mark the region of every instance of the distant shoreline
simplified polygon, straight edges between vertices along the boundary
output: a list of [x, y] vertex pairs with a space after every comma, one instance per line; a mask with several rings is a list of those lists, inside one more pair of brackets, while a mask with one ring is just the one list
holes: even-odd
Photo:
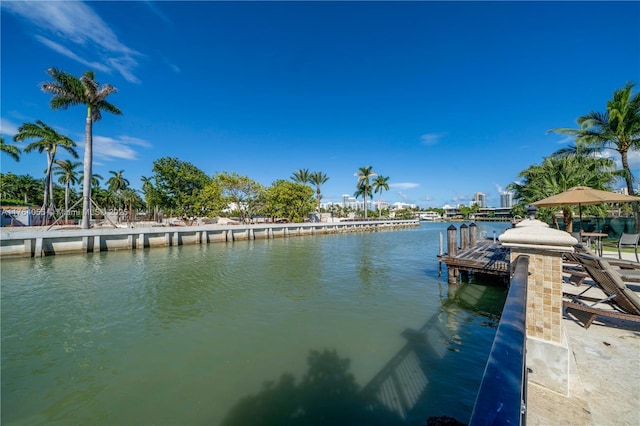
[[121, 228], [102, 228], [80, 229], [76, 227], [67, 227], [48, 230], [46, 226], [32, 227], [0, 228], [0, 259], [23, 257], [38, 257], [63, 254], [74, 254], [119, 250], [130, 250], [181, 245], [277, 238], [308, 235], [377, 231], [419, 226], [421, 221], [415, 220], [382, 220], [317, 223], [307, 222], [301, 223], [231, 225], [162, 226]]

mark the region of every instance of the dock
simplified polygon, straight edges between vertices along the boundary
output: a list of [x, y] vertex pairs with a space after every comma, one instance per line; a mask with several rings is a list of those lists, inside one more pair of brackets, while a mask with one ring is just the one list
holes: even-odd
[[496, 276], [506, 281], [509, 277], [510, 265], [509, 257], [510, 253], [509, 248], [503, 246], [499, 241], [492, 239], [477, 240], [475, 230], [475, 223], [468, 226], [463, 224], [460, 228], [460, 243], [458, 247], [457, 230], [452, 224], [447, 230], [447, 253], [443, 253], [438, 256], [438, 260], [447, 266], [449, 284], [456, 284], [461, 279], [467, 281], [469, 274], [478, 274]]

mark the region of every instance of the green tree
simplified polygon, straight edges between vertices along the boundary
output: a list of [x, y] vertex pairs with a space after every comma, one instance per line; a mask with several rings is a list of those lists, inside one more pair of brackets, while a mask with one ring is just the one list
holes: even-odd
[[367, 207], [366, 198], [368, 195], [368, 198], [373, 199], [373, 195], [371, 191], [367, 192], [364, 185], [362, 184], [356, 188], [356, 190], [353, 195], [356, 199], [362, 197], [364, 202], [365, 210], [363, 214], [366, 219], [367, 216]]
[[316, 190], [317, 202], [317, 209], [318, 213], [320, 212], [321, 190], [321, 186], [329, 180], [329, 178], [324, 172], [316, 171], [310, 174], [308, 182], [315, 186]]
[[124, 170], [116, 171], [108, 171], [112, 176], [106, 181], [109, 191], [116, 192], [116, 193], [123, 190], [128, 188], [130, 183], [124, 176]]
[[44, 194], [43, 208], [45, 217], [48, 217], [48, 210], [54, 208], [52, 171], [58, 147], [65, 149], [76, 159], [78, 155], [74, 149], [76, 145], [71, 139], [66, 136], [61, 135], [55, 130], [38, 119], [35, 123], [26, 123], [18, 128], [18, 133], [12, 138], [16, 141], [23, 141], [31, 139], [37, 139], [24, 147], [24, 152], [27, 153], [33, 150], [38, 150], [39, 153], [46, 152], [47, 164]]
[[[525, 205], [565, 191], [572, 187], [582, 185], [603, 190], [608, 190], [610, 185], [615, 181], [615, 163], [611, 159], [587, 155], [557, 156], [553, 155], [545, 158], [540, 165], [533, 165], [518, 174], [522, 181], [510, 184], [507, 188], [514, 191], [514, 197], [519, 203]], [[558, 225], [554, 212], [561, 210], [563, 214], [564, 225], [567, 232], [573, 232], [572, 224], [575, 206], [560, 206], [562, 207], [540, 209], [539, 216], [545, 220], [552, 220], [557, 229]]]
[[213, 180], [219, 184], [222, 192], [222, 195], [229, 207], [235, 207], [239, 214], [241, 221], [244, 221], [261, 211], [264, 206], [264, 194], [265, 188], [259, 183], [246, 176], [242, 176], [236, 173], [221, 172], [214, 175]]
[[16, 183], [18, 190], [19, 197], [23, 199], [24, 203], [31, 205], [37, 204], [42, 205], [43, 200], [42, 197], [44, 186], [44, 179], [36, 179], [30, 175], [21, 175], [17, 176]]
[[298, 170], [293, 172], [291, 178], [294, 182], [299, 183], [305, 185], [310, 182], [311, 172], [310, 174], [309, 169], [300, 169]]
[[16, 174], [10, 172], [5, 174], [0, 173], [0, 198], [4, 200], [10, 200], [18, 202], [22, 197], [23, 195], [21, 191], [22, 189], [19, 185], [19, 176], [15, 175]]
[[312, 188], [304, 184], [282, 180], [276, 180], [271, 186], [266, 189], [266, 201], [265, 212], [273, 218], [284, 218], [292, 222], [302, 222], [314, 208], [315, 201], [313, 196], [314, 192]]
[[371, 178], [378, 175], [372, 171], [372, 166], [366, 166], [364, 167], [360, 167], [357, 173], [354, 175], [358, 177], [357, 183], [356, 185], [357, 189], [356, 193], [362, 194], [364, 201], [364, 218], [367, 219], [367, 213], [368, 209], [367, 202], [367, 197], [371, 197]]
[[157, 198], [154, 200], [160, 208], [177, 212], [184, 218], [196, 216], [199, 212], [197, 206], [199, 202], [199, 194], [211, 180], [204, 172], [189, 162], [185, 162], [173, 157], [164, 157], [153, 162], [153, 170], [154, 174], [152, 179], [155, 183], [152, 193], [145, 192], [145, 195], [152, 195]]
[[21, 152], [19, 148], [13, 145], [12, 145], [5, 143], [4, 137], [0, 135], [0, 150], [8, 155], [12, 158], [17, 162], [19, 162], [20, 158], [20, 154]]
[[120, 203], [122, 200], [122, 191], [128, 189], [130, 183], [124, 176], [124, 170], [120, 170], [118, 171], [108, 171], [112, 175], [106, 182], [108, 191], [111, 192], [113, 198], [117, 204], [115, 207], [120, 207]]
[[85, 128], [84, 167], [83, 204], [81, 228], [89, 229], [91, 216], [91, 193], [92, 187], [90, 181], [92, 175], [93, 147], [93, 140], [92, 135], [93, 123], [100, 120], [104, 111], [117, 115], [121, 115], [120, 109], [105, 100], [109, 95], [116, 92], [116, 88], [108, 84], [100, 85], [95, 80], [95, 74], [91, 71], [87, 71], [79, 78], [55, 68], [51, 68], [46, 71], [54, 81], [42, 83], [41, 88], [44, 92], [54, 95], [49, 102], [52, 109], [67, 109], [71, 106], [80, 105], [86, 105], [87, 111]]
[[374, 193], [380, 193], [379, 200], [379, 218], [382, 214], [381, 204], [382, 198], [382, 194], [383, 190], [389, 190], [389, 184], [388, 186], [389, 177], [386, 177], [379, 175], [373, 180], [373, 189]]
[[80, 162], [74, 162], [70, 160], [55, 160], [55, 173], [59, 178], [58, 183], [64, 184], [65, 192], [65, 221], [68, 221], [70, 194], [70, 186], [78, 183], [78, 178], [76, 169], [83, 164]]
[[144, 203], [137, 190], [132, 188], [126, 187], [119, 190], [120, 194], [126, 210], [128, 214], [127, 217], [127, 222], [133, 222], [135, 219], [135, 211], [140, 208], [143, 208], [145, 204]]
[[[141, 176], [142, 186], [142, 190], [144, 197], [146, 203], [147, 209], [153, 208], [154, 212], [153, 220], [157, 220], [157, 209], [160, 205], [161, 197], [154, 184], [153, 179], [145, 176]], [[149, 211], [146, 212], [149, 213]]]
[[223, 210], [227, 208], [227, 203], [222, 190], [221, 184], [217, 179], [212, 179], [200, 192], [196, 206], [202, 216], [213, 217], [221, 214]]
[[[549, 131], [576, 137], [576, 142], [582, 142], [600, 150], [607, 149], [613, 149], [620, 154], [628, 195], [635, 195], [633, 184], [634, 177], [629, 166], [628, 157], [629, 150], [640, 150], [640, 93], [631, 94], [635, 84], [627, 83], [625, 87], [614, 91], [612, 100], [608, 101], [605, 112], [591, 112], [576, 119], [579, 129], [557, 128]], [[634, 214], [636, 232], [640, 231], [640, 208], [638, 202], [632, 203]]]

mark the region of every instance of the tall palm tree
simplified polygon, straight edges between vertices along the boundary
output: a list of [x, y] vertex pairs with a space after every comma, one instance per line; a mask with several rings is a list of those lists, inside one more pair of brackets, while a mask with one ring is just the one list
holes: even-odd
[[46, 82], [41, 85], [42, 91], [53, 95], [50, 101], [51, 109], [67, 109], [71, 106], [80, 105], [87, 105], [87, 110], [85, 134], [84, 173], [82, 222], [81, 228], [88, 229], [90, 224], [91, 204], [91, 184], [93, 151], [92, 146], [92, 133], [93, 123], [100, 120], [102, 116], [102, 110], [118, 115], [122, 115], [120, 109], [106, 101], [107, 96], [118, 91], [113, 86], [106, 84], [100, 86], [95, 80], [95, 74], [91, 71], [87, 71], [79, 78], [55, 68], [51, 68], [46, 71], [55, 80], [51, 82]]
[[371, 178], [378, 175], [372, 171], [372, 166], [366, 166], [364, 167], [360, 167], [358, 171], [355, 175], [358, 179], [356, 186], [359, 190], [355, 192], [361, 191], [363, 196], [364, 202], [364, 216], [367, 220], [367, 197], [372, 195], [370, 190], [371, 186]]
[[12, 145], [5, 143], [4, 137], [0, 135], [0, 150], [8, 155], [12, 158], [17, 162], [19, 162], [20, 158], [19, 156], [21, 152], [19, 148], [13, 145]]
[[[367, 196], [372, 199], [373, 199], [373, 197], [371, 193], [365, 193], [365, 186], [363, 185], [359, 185], [353, 195], [356, 199], [360, 197], [362, 197], [364, 201], [365, 209], [366, 207], [366, 198]], [[366, 217], [366, 209], [365, 211], [365, 219]], [[356, 207], [356, 211], [358, 210]]]
[[76, 144], [68, 137], [60, 134], [55, 130], [38, 119], [35, 123], [26, 123], [18, 128], [18, 133], [12, 138], [16, 141], [24, 141], [30, 139], [38, 139], [32, 142], [24, 148], [24, 152], [27, 153], [33, 150], [38, 150], [39, 153], [45, 152], [47, 156], [47, 164], [44, 194], [43, 210], [46, 218], [48, 209], [53, 209], [54, 204], [53, 199], [53, 188], [52, 171], [58, 146], [68, 151], [74, 158], [78, 157], [75, 148]]
[[308, 182], [315, 186], [316, 188], [317, 204], [317, 208], [319, 214], [320, 211], [321, 189], [321, 185], [327, 182], [329, 178], [324, 172], [316, 171], [317, 172], [312, 172], [309, 176]]
[[[633, 184], [634, 178], [628, 163], [628, 150], [640, 150], [640, 93], [631, 94], [635, 84], [627, 83], [625, 87], [614, 92], [612, 100], [607, 102], [606, 112], [591, 112], [576, 119], [579, 129], [557, 128], [549, 131], [576, 137], [576, 142], [582, 142], [600, 150], [613, 149], [620, 154], [628, 195], [635, 195]], [[634, 214], [636, 232], [640, 232], [640, 208], [638, 202], [632, 202]]]
[[381, 217], [382, 210], [381, 207], [382, 194], [383, 190], [389, 190], [389, 184], [388, 186], [389, 177], [386, 177], [379, 175], [373, 180], [373, 191], [380, 194], [379, 201], [379, 217]]
[[310, 182], [311, 172], [310, 174], [309, 169], [300, 169], [298, 170], [293, 172], [291, 178], [294, 182], [299, 183], [305, 185]]
[[68, 221], [70, 190], [70, 186], [78, 183], [78, 178], [76, 169], [83, 164], [80, 162], [73, 162], [70, 160], [55, 160], [55, 173], [59, 178], [58, 182], [65, 185], [65, 222]]

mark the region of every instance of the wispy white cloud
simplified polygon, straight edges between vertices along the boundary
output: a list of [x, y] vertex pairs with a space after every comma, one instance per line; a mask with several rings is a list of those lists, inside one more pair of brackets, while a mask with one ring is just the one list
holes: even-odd
[[130, 160], [137, 160], [137, 152], [134, 147], [150, 148], [151, 144], [144, 140], [138, 138], [127, 136], [120, 136], [117, 138], [93, 135], [93, 152], [96, 157], [105, 161], [111, 161], [119, 159]]
[[555, 143], [562, 145], [572, 143], [576, 142], [575, 141], [575, 137], [573, 136], [567, 136], [565, 137]]
[[105, 72], [114, 70], [121, 74], [127, 81], [134, 83], [141, 82], [132, 72], [138, 64], [136, 58], [142, 55], [123, 44], [107, 24], [85, 3], [78, 1], [61, 2], [55, 1], [6, 1], [2, 3], [2, 8], [24, 19], [36, 29], [32, 31], [38, 41], [53, 50], [71, 59]]
[[[632, 150], [627, 152], [627, 158], [629, 166], [634, 176], [638, 177], [638, 170], [640, 170], [640, 151], [636, 150]], [[621, 155], [616, 151], [612, 149], [604, 149], [601, 153], [597, 153], [598, 156], [612, 159], [615, 163], [617, 169], [622, 169], [622, 162]]]
[[163, 58], [165, 63], [174, 73], [179, 74], [181, 71], [180, 67], [170, 62], [167, 58]]
[[402, 190], [410, 189], [414, 188], [419, 187], [419, 183], [413, 183], [407, 182], [405, 183], [395, 183], [389, 184], [389, 187], [393, 189]]
[[462, 203], [470, 201], [472, 198], [468, 196], [464, 195], [458, 195], [453, 197], [452, 197], [451, 201], [458, 203]]
[[170, 19], [155, 5], [156, 2], [148, 0], [145, 0], [144, 3], [148, 6], [150, 10], [166, 23], [170, 24], [172, 23]]
[[628, 158], [629, 166], [632, 171], [637, 178], [638, 176], [638, 172], [640, 169], [640, 151], [636, 150], [637, 151], [632, 151], [628, 152]]
[[88, 66], [96, 70], [106, 72], [110, 72], [108, 67], [98, 62], [91, 62], [84, 59], [80, 57], [76, 54], [64, 46], [61, 45], [40, 35], [36, 35], [35, 38], [43, 44], [55, 51], [63, 55], [80, 63]]
[[19, 126], [8, 120], [4, 118], [0, 118], [0, 133], [6, 135], [11, 136], [15, 135], [18, 131]]
[[398, 196], [405, 202], [407, 202], [409, 199], [409, 197], [401, 191], [397, 191]]
[[421, 143], [424, 145], [429, 146], [436, 145], [440, 140], [442, 138], [447, 134], [445, 133], [428, 133], [420, 136]]

